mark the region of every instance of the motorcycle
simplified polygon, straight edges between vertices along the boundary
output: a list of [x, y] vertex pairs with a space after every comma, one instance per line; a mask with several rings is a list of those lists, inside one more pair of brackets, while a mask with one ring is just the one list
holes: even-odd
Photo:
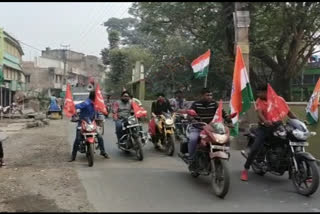
[[136, 151], [136, 156], [138, 160], [142, 161], [144, 157], [143, 151], [142, 147], [145, 145], [147, 141], [147, 137], [143, 131], [142, 126], [139, 122], [137, 118], [132, 115], [127, 118], [128, 119], [123, 119], [122, 122], [122, 129], [124, 133], [122, 137], [120, 139], [118, 144], [118, 148], [124, 151], [129, 152], [132, 150]]
[[177, 140], [179, 140], [184, 141], [184, 140], [186, 137], [186, 129], [188, 125], [189, 121], [188, 118], [188, 114], [187, 114], [183, 112], [179, 112], [177, 113], [176, 114], [175, 121], [176, 133], [175, 135]]
[[[197, 178], [200, 175], [208, 176], [211, 175], [211, 186], [213, 190], [214, 194], [223, 199], [227, 193], [229, 189], [230, 183], [230, 177], [229, 166], [228, 162], [230, 157], [230, 149], [229, 145], [230, 133], [228, 126], [221, 122], [211, 122], [208, 124], [204, 122], [199, 122], [194, 120], [188, 125], [186, 133], [188, 140], [180, 144], [180, 150], [179, 157], [188, 165], [188, 169], [193, 177]], [[195, 151], [194, 157], [190, 162], [189, 157], [183, 154], [188, 153], [188, 142], [192, 128], [198, 128], [203, 130], [200, 133], [200, 138]], [[193, 110], [188, 110], [188, 115], [195, 118], [197, 117], [197, 113]], [[231, 118], [235, 116], [236, 115], [231, 115]]]
[[18, 112], [22, 115], [23, 114], [22, 111], [21, 107], [19, 106], [14, 102], [10, 105], [5, 107], [1, 106], [0, 107], [0, 112], [3, 116], [3, 114], [6, 115], [10, 113], [12, 115], [16, 113], [17, 112]]
[[156, 117], [156, 134], [152, 139], [153, 144], [155, 145], [159, 145], [158, 142], [160, 139], [161, 150], [165, 151], [167, 155], [172, 156], [173, 156], [175, 149], [175, 127], [174, 123], [175, 113], [172, 115], [168, 113], [163, 112], [161, 115], [157, 116], [153, 114], [154, 117]]
[[[81, 126], [77, 127], [80, 131], [81, 137], [80, 139], [79, 152], [85, 154], [88, 160], [88, 166], [91, 167], [94, 165], [94, 160], [95, 146], [98, 142], [97, 135], [97, 125], [94, 119], [92, 122], [91, 120], [86, 118], [87, 119], [81, 120]], [[78, 116], [73, 116], [71, 121], [74, 122], [78, 122], [79, 120]]]
[[[305, 147], [309, 145], [306, 141], [310, 136], [315, 136], [316, 132], [310, 132], [304, 123], [296, 119], [289, 119], [286, 124], [282, 123], [276, 123], [273, 131], [273, 135], [268, 138], [263, 147], [258, 153], [252, 164], [252, 168], [255, 173], [262, 176], [268, 172], [281, 177], [287, 170], [289, 174], [289, 179], [291, 179], [295, 188], [299, 194], [306, 196], [313, 194], [317, 189], [319, 185], [319, 173], [315, 158], [309, 153], [305, 151]], [[248, 149], [252, 145], [255, 139], [256, 135], [255, 133], [256, 129], [251, 127], [248, 133], [244, 135], [248, 137]], [[247, 159], [247, 155], [243, 152], [240, 153]]]

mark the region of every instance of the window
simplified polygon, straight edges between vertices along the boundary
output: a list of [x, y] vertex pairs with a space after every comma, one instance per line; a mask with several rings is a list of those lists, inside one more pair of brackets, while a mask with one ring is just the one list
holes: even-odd
[[30, 75], [25, 75], [25, 77], [26, 83], [30, 83]]

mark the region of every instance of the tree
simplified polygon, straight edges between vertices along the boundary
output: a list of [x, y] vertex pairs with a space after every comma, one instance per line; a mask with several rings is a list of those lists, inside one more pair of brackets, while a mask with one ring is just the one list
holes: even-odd
[[301, 73], [308, 60], [315, 51], [315, 46], [319, 44], [320, 38], [319, 29], [320, 31], [320, 18], [319, 14], [320, 6], [320, 2], [266, 2], [262, 3], [250, 3], [249, 8], [251, 17], [250, 34], [250, 43], [252, 58], [258, 59], [272, 70], [275, 88], [279, 94], [289, 101], [291, 100], [291, 80]]
[[120, 33], [117, 31], [113, 30], [109, 32], [108, 33], [108, 37], [110, 50], [114, 49], [119, 48], [120, 37]]

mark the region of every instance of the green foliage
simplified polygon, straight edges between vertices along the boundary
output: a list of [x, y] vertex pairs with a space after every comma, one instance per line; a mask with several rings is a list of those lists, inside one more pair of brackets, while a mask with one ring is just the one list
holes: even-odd
[[120, 33], [118, 31], [112, 30], [109, 32], [108, 33], [108, 38], [109, 42], [110, 50], [114, 49], [119, 48], [120, 37]]

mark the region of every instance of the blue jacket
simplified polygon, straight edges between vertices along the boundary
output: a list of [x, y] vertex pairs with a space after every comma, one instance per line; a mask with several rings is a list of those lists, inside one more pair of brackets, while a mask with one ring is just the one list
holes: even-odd
[[76, 109], [81, 109], [79, 117], [80, 120], [87, 118], [91, 120], [95, 119], [95, 115], [96, 113], [94, 107], [94, 105], [91, 99], [87, 98], [85, 101], [76, 105], [75, 106]]

